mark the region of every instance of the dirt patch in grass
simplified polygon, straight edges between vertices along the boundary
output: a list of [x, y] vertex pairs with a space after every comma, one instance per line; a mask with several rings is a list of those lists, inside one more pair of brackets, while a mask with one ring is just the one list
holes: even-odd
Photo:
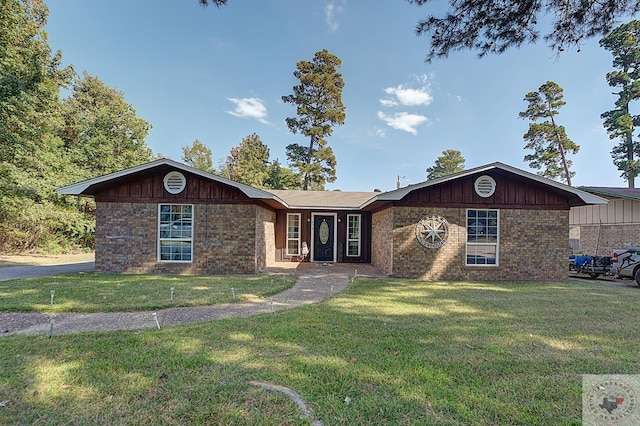
[[39, 265], [47, 265], [94, 261], [95, 255], [92, 251], [89, 253], [79, 253], [55, 255], [0, 255], [0, 267]]

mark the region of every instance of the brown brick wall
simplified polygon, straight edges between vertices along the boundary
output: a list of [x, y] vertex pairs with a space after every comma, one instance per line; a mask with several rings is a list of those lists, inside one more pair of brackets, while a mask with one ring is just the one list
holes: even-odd
[[[96, 271], [114, 273], [220, 274], [243, 273], [254, 273], [266, 265], [273, 249], [266, 250], [268, 240], [274, 238], [269, 230], [275, 218], [266, 219], [269, 211], [255, 205], [237, 204], [194, 204], [194, 230], [193, 263], [157, 262], [157, 235], [158, 203], [121, 203], [99, 202], [97, 206], [96, 237]], [[263, 232], [256, 232], [260, 226]]]
[[372, 264], [376, 266], [386, 273], [391, 275], [393, 264], [393, 238], [391, 237], [393, 233], [393, 209], [389, 208], [372, 214], [372, 235], [371, 239], [372, 251]]
[[624, 249], [632, 247], [640, 247], [640, 224], [612, 224], [608, 225], [580, 225], [578, 234], [579, 244], [579, 253], [590, 255], [611, 256], [614, 249]]
[[[528, 210], [500, 209], [499, 266], [465, 266], [466, 250], [466, 210], [454, 208], [394, 207], [390, 209], [393, 219], [393, 238], [392, 275], [400, 277], [415, 278], [427, 280], [489, 280], [564, 281], [568, 279], [567, 256], [568, 252], [568, 210]], [[442, 248], [433, 249], [425, 248], [417, 240], [415, 234], [415, 224], [427, 214], [439, 214], [446, 218], [449, 223], [449, 240]], [[373, 240], [377, 242], [380, 236], [376, 236]]]
[[256, 222], [256, 270], [262, 270], [266, 267], [275, 265], [275, 223], [276, 217], [274, 212], [265, 208], [257, 207]]

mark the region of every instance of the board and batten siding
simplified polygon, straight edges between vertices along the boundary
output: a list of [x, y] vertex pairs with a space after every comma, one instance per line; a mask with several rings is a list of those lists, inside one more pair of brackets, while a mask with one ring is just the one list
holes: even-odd
[[570, 215], [570, 226], [581, 225], [608, 224], [632, 224], [636, 223], [640, 224], [640, 201], [625, 199], [609, 199], [609, 203], [605, 205], [590, 205], [571, 208]]
[[620, 198], [609, 198], [609, 203], [605, 205], [590, 205], [571, 208], [569, 220], [570, 228], [570, 243], [573, 253], [603, 256], [611, 256], [614, 250], [640, 247], [640, 201]]

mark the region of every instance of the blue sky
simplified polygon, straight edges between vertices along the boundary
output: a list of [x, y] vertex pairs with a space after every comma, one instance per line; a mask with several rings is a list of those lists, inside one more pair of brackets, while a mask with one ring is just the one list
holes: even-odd
[[395, 189], [398, 175], [403, 186], [424, 181], [427, 169], [446, 148], [461, 150], [468, 168], [498, 161], [533, 172], [523, 160], [527, 122], [517, 117], [526, 107], [523, 97], [550, 79], [563, 87], [566, 104], [556, 120], [566, 127], [568, 136], [582, 147], [573, 158], [574, 186], [626, 186], [608, 154], [614, 144], [603, 129], [600, 114], [614, 107], [615, 98], [604, 77], [612, 68], [612, 56], [593, 39], [578, 52], [570, 49], [558, 57], [542, 43], [479, 59], [475, 52], [455, 52], [448, 58], [425, 63], [429, 39], [415, 35], [415, 25], [429, 10], [401, 0], [229, 0], [229, 6], [201, 8], [195, 0], [111, 0], [107, 1], [45, 0], [50, 10], [47, 32], [52, 50], [62, 50], [64, 64], [73, 64], [78, 74], [84, 70], [124, 93], [125, 98], [153, 127], [146, 140], [154, 152], [181, 161], [181, 147], [198, 139], [211, 149], [216, 166], [243, 137], [256, 133], [270, 149], [271, 157], [286, 165], [285, 147], [292, 143], [307, 144], [305, 137], [290, 133], [284, 119], [295, 116], [295, 107], [280, 100], [299, 82], [293, 75], [299, 60], [312, 60], [315, 52], [325, 49], [341, 59], [347, 121], [328, 139], [337, 159], [337, 180], [326, 189], [363, 191]]

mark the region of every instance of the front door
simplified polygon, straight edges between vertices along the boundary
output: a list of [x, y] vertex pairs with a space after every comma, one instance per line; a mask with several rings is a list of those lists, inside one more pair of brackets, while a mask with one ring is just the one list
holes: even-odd
[[331, 215], [314, 215], [314, 227], [313, 250], [313, 261], [321, 261], [330, 262], [334, 261], [334, 225], [335, 216]]

